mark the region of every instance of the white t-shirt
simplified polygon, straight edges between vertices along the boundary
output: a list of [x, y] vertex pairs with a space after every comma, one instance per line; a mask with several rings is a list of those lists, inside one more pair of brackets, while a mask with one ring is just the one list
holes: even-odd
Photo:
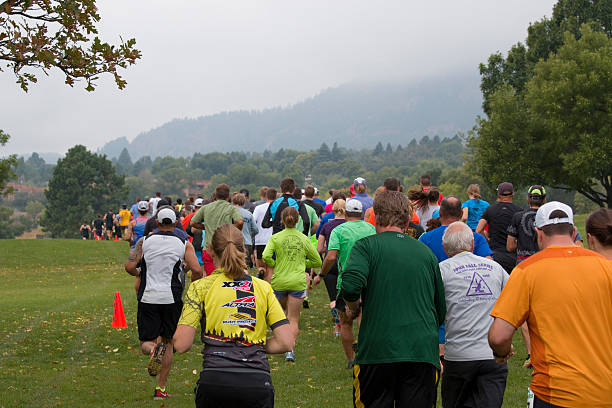
[[420, 224], [426, 231], [427, 227], [427, 222], [432, 218], [434, 210], [439, 210], [440, 206], [436, 205], [429, 205], [427, 206], [421, 207], [416, 209], [416, 212], [418, 216], [420, 221]]
[[262, 221], [270, 204], [266, 202], [255, 207], [253, 213], [253, 217], [258, 228], [258, 232], [255, 236], [255, 245], [266, 245], [272, 234], [273, 227], [267, 228], [262, 228]]
[[492, 260], [475, 255], [470, 252], [463, 252], [438, 264], [444, 284], [447, 313], [445, 322], [446, 330], [445, 359], [451, 361], [469, 361], [493, 359], [493, 355], [488, 343], [487, 335], [493, 319], [489, 314], [492, 309], [508, 279], [508, 275], [501, 265]]
[[180, 301], [185, 283], [185, 273], [182, 264], [184, 260], [186, 241], [171, 232], [157, 232], [144, 238], [142, 246], [141, 277], [141, 282], [137, 297], [140, 302], [152, 304], [172, 304]]
[[155, 214], [157, 208], [158, 202], [162, 199], [159, 197], [153, 197], [149, 199], [149, 208], [151, 212], [151, 214]]

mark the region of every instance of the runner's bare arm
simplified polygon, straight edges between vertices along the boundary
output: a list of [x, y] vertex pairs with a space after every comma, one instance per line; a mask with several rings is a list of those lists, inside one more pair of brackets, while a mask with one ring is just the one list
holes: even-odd
[[124, 266], [126, 271], [131, 275], [135, 276], [139, 276], [140, 272], [138, 266], [141, 260], [142, 256], [142, 247], [143, 239], [141, 238], [137, 243], [133, 250], [131, 251], [127, 261]]
[[517, 240], [516, 238], [509, 235], [508, 234], [506, 248], [508, 252], [515, 252], [517, 248]]
[[291, 328], [289, 324], [283, 324], [273, 329], [273, 336], [267, 339], [266, 343], [265, 348], [266, 353], [271, 354], [279, 354], [287, 352], [293, 350], [295, 339]]
[[202, 278], [203, 274], [202, 269], [198, 261], [193, 245], [187, 241], [185, 251], [185, 262], [188, 268], [192, 271], [191, 278], [192, 282]]
[[193, 344], [196, 328], [186, 325], [179, 324], [174, 334], [173, 339], [173, 345], [176, 352], [180, 354], [189, 351]]
[[488, 333], [488, 341], [494, 355], [496, 361], [501, 364], [505, 363], [513, 354], [512, 339], [516, 328], [508, 322], [500, 318], [495, 317]]
[[337, 256], [338, 250], [334, 249], [335, 250], [329, 250], [322, 264], [320, 275], [326, 275], [333, 266], [337, 259]]
[[243, 230], [244, 220], [240, 219], [242, 220], [238, 220], [233, 223], [239, 230]]
[[[475, 231], [476, 233], [480, 233], [482, 234], [487, 224], [487, 221], [484, 219], [480, 219], [477, 226]], [[486, 238], [486, 235], [485, 236]]]
[[469, 210], [468, 207], [464, 207], [462, 210], [462, 214], [461, 221], [465, 223], [468, 217]]

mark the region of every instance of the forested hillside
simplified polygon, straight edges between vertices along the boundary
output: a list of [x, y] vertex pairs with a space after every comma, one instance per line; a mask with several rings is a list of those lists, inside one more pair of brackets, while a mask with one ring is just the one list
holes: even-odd
[[124, 136], [106, 144], [100, 152], [116, 158], [126, 147], [132, 158], [137, 159], [143, 156], [190, 156], [196, 153], [225, 152], [233, 151], [254, 152], [284, 148], [307, 150], [315, 148], [324, 142], [356, 149], [371, 148], [379, 141], [393, 145], [406, 144], [415, 138], [419, 141], [424, 135], [446, 137], [451, 137], [460, 131], [464, 132], [474, 126], [474, 119], [481, 111], [481, 98], [478, 88], [478, 75], [474, 74], [412, 83], [402, 82], [353, 83], [328, 89], [313, 97], [292, 106], [261, 111], [240, 111], [223, 113], [191, 119], [176, 119], [157, 128], [140, 134], [130, 143]]

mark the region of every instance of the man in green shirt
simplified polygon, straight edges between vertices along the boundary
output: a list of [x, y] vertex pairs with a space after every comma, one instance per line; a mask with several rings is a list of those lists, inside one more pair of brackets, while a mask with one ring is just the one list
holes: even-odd
[[347, 317], [355, 318], [362, 307], [362, 322], [360, 330], [356, 363], [354, 367], [354, 406], [373, 407], [383, 407], [402, 406], [431, 408], [435, 406], [438, 375], [440, 367], [438, 352], [438, 328], [444, 321], [446, 312], [444, 287], [436, 257], [426, 246], [403, 233], [408, 226], [411, 216], [408, 200], [401, 192], [385, 191], [376, 195], [374, 206], [377, 234], [361, 239], [355, 243], [344, 271], [339, 296], [345, 299]]
[[242, 216], [237, 208], [231, 205], [229, 201], [230, 197], [230, 190], [228, 184], [219, 184], [215, 190], [215, 201], [200, 208], [196, 214], [192, 218], [190, 223], [191, 227], [196, 228], [201, 230], [205, 230], [205, 242], [204, 249], [207, 249], [217, 228], [226, 224], [233, 224], [241, 230], [244, 222]]
[[[375, 234], [376, 230], [372, 225], [362, 220], [363, 207], [361, 202], [355, 199], [351, 199], [346, 202], [345, 213], [346, 211], [346, 222], [335, 227], [331, 232], [328, 245], [328, 252], [322, 265], [320, 276], [324, 276], [331, 268], [336, 261], [338, 265], [338, 271], [337, 288], [340, 289], [344, 270], [347, 264], [348, 259], [354, 244], [360, 239]], [[347, 357], [347, 368], [352, 368], [355, 361], [355, 353], [353, 349], [354, 338], [353, 331], [353, 320], [348, 318], [345, 313], [345, 306], [344, 301], [339, 295], [336, 304], [336, 308], [339, 312], [341, 323], [340, 335], [343, 348]]]

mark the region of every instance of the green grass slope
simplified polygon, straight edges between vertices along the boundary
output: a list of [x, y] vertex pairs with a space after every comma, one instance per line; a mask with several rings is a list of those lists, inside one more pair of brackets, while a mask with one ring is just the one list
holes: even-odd
[[[0, 278], [0, 321], [2, 345], [0, 360], [0, 407], [53, 407], [60, 406], [131, 407], [152, 406], [181, 407], [193, 406], [193, 389], [201, 368], [200, 341], [188, 354], [176, 356], [167, 387], [173, 397], [167, 401], [153, 403], [152, 396], [155, 382], [146, 372], [147, 358], [140, 353], [136, 323], [136, 298], [132, 278], [123, 271], [123, 263], [128, 254], [127, 243], [71, 240], [1, 240], [0, 245]], [[325, 288], [322, 284], [310, 293], [312, 308], [303, 311], [300, 325], [301, 331], [296, 350], [297, 363], [286, 363], [283, 356], [270, 357], [277, 407], [351, 407], [352, 376], [346, 368], [340, 341], [332, 336], [332, 327]], [[510, 371], [504, 407], [524, 407], [530, 371], [520, 367], [526, 354], [521, 339], [517, 336], [514, 343], [518, 354], [509, 362]], [[114, 292], [120, 291], [128, 325], [127, 329], [111, 329]]]

